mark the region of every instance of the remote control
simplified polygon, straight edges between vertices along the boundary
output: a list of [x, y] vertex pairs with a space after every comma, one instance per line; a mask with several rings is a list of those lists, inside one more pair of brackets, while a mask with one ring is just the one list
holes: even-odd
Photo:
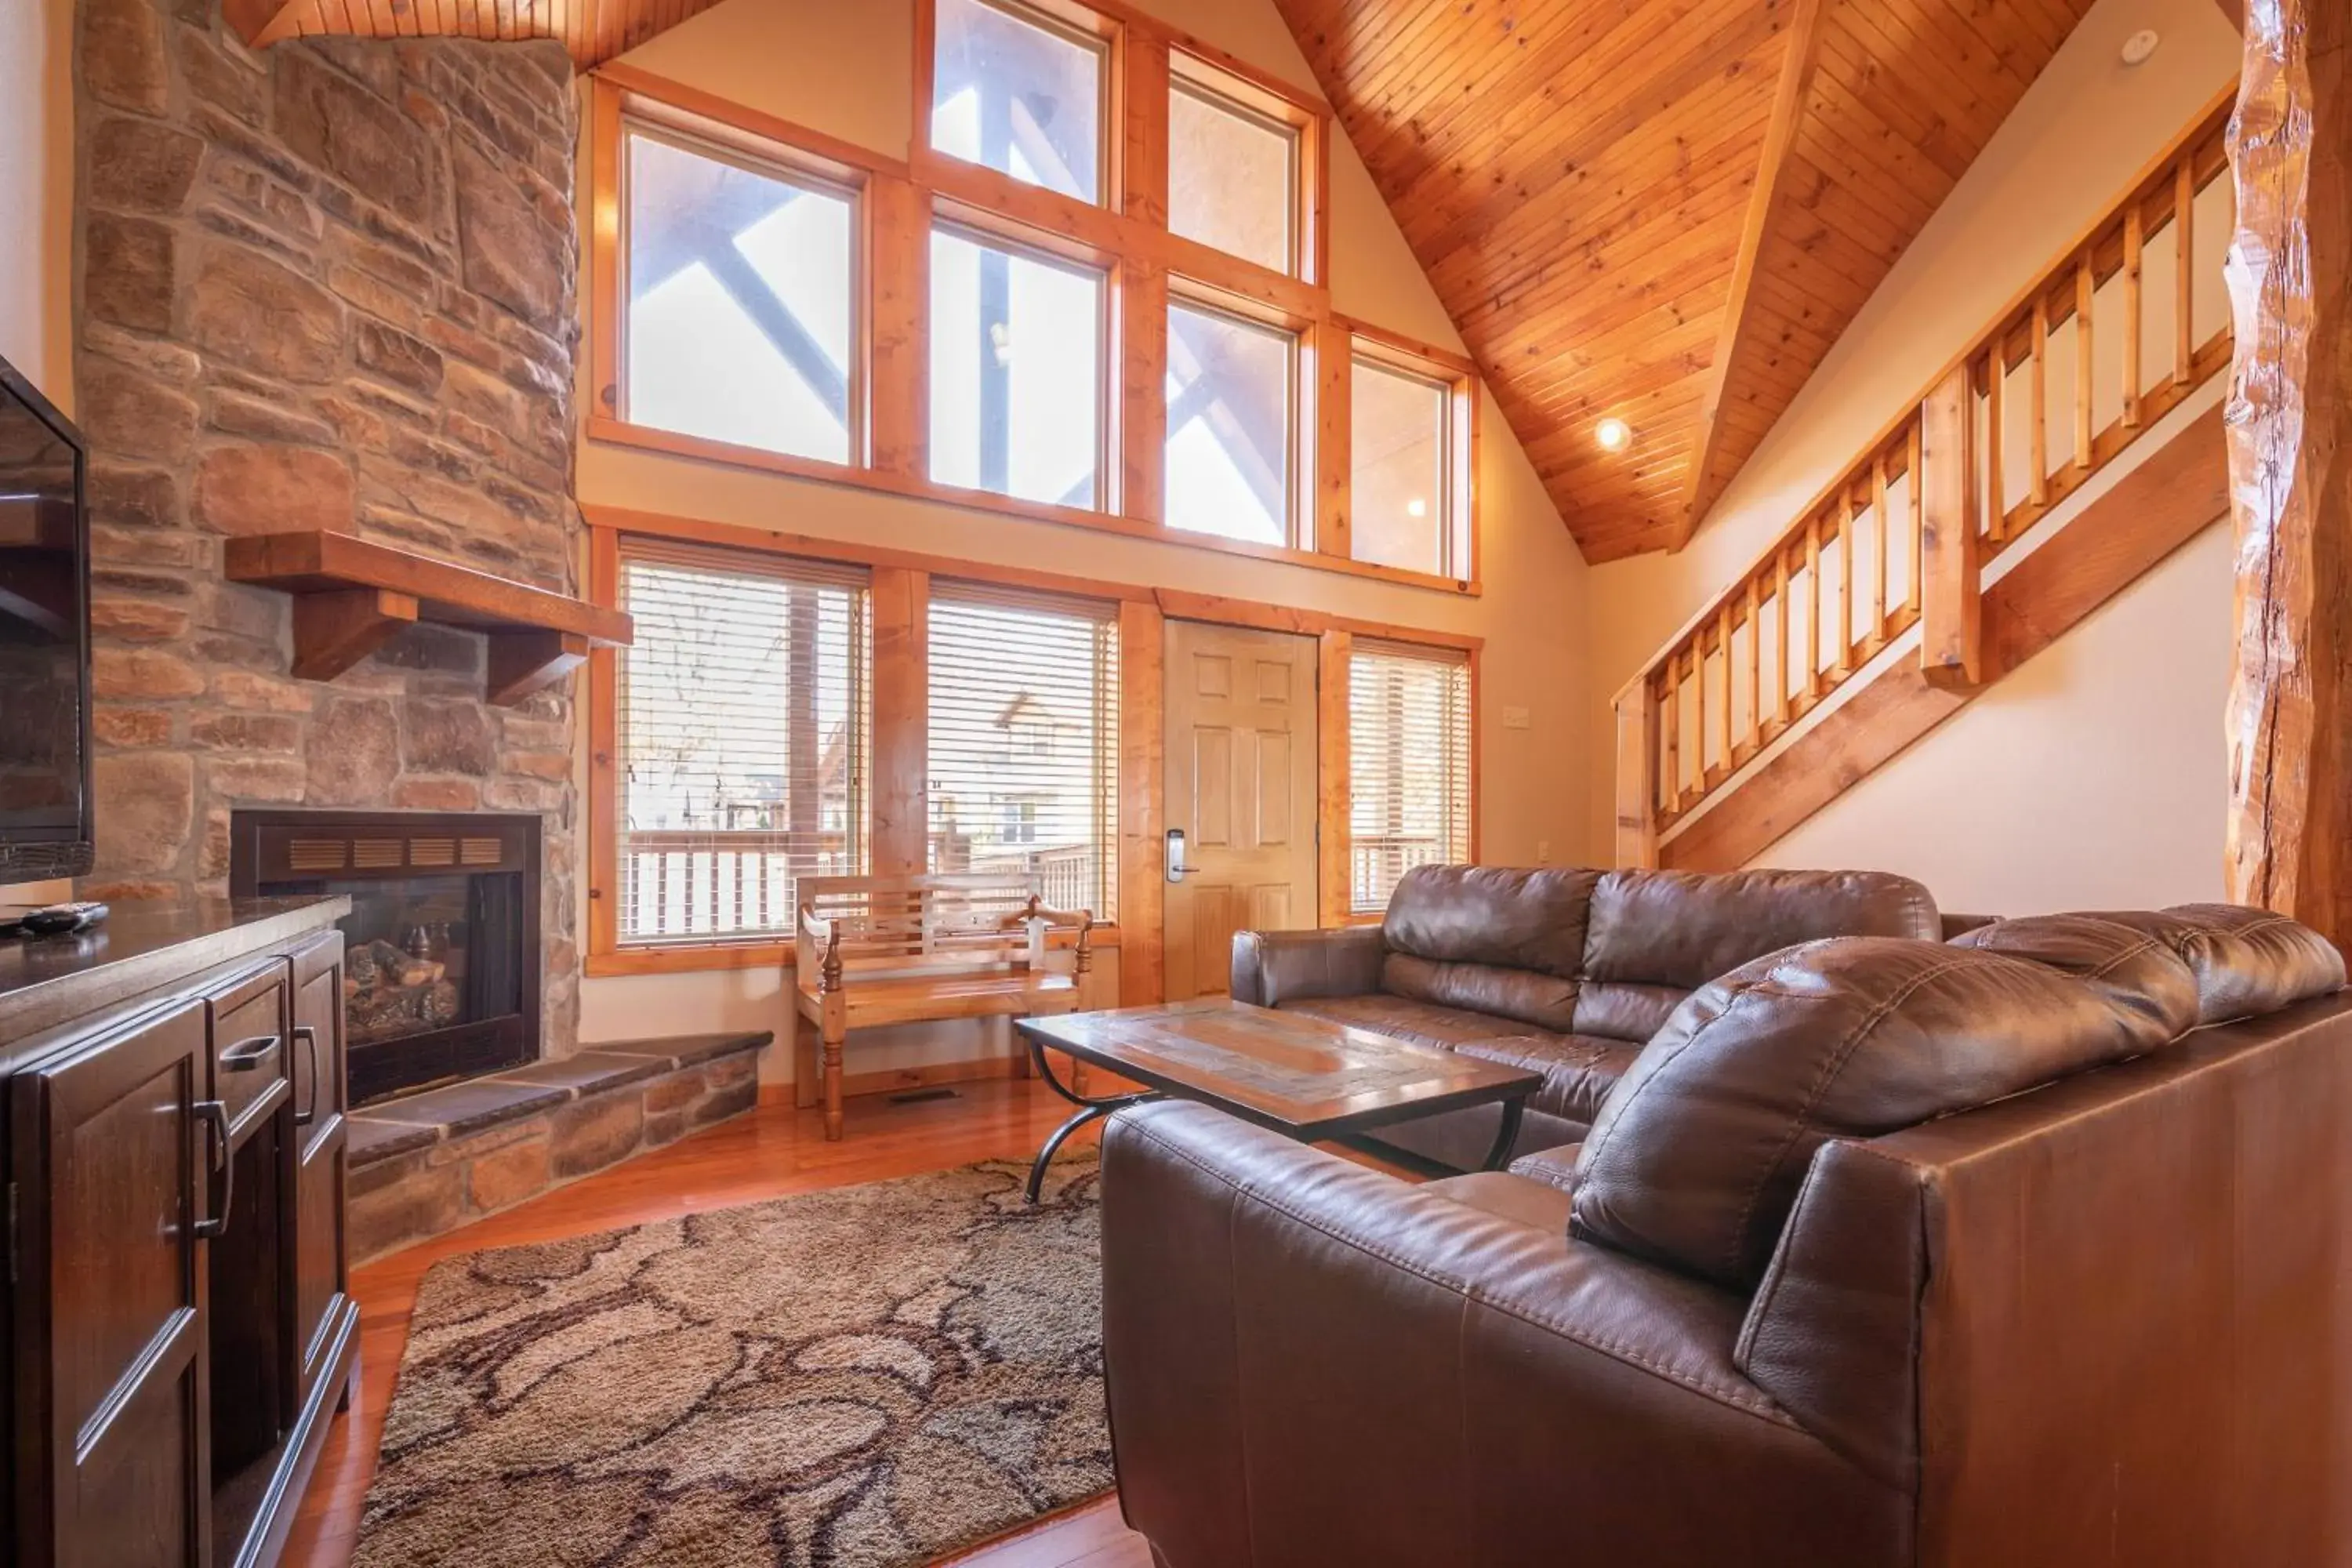
[[44, 936], [66, 934], [85, 931], [104, 921], [110, 913], [109, 905], [99, 901], [79, 901], [57, 904], [31, 910], [21, 918], [20, 928], [26, 935]]

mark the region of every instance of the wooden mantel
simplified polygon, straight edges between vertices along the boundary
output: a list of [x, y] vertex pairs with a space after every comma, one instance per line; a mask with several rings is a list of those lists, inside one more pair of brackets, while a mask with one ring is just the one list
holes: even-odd
[[225, 574], [230, 581], [278, 589], [295, 596], [293, 674], [301, 679], [331, 681], [407, 626], [425, 620], [483, 633], [488, 638], [486, 700], [495, 706], [511, 706], [577, 668], [593, 647], [625, 647], [633, 641], [632, 619], [624, 613], [345, 533], [315, 531], [236, 537], [226, 545]]

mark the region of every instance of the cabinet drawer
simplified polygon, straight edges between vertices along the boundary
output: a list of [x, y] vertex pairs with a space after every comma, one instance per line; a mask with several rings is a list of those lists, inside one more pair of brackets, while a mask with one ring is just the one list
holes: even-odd
[[232, 1141], [239, 1141], [289, 1097], [289, 972], [284, 960], [275, 960], [207, 994], [214, 1098], [223, 1101], [231, 1122]]

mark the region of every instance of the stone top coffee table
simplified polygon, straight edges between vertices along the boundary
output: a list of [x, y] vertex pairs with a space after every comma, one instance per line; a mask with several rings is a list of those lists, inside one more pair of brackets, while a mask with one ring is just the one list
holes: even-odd
[[[1400, 1121], [1500, 1101], [1503, 1119], [1485, 1168], [1499, 1169], [1516, 1141], [1526, 1100], [1543, 1081], [1541, 1075], [1472, 1058], [1415, 1047], [1386, 1036], [1302, 1015], [1208, 997], [1168, 1005], [1018, 1019], [1039, 1074], [1057, 1094], [1081, 1109], [1049, 1138], [1034, 1163], [1028, 1191], [1034, 1204], [1051, 1159], [1066, 1138], [1083, 1125], [1125, 1107], [1165, 1097], [1194, 1100], [1307, 1142], [1341, 1139]], [[1050, 1048], [1148, 1086], [1143, 1092], [1097, 1098], [1084, 1097], [1055, 1077], [1046, 1053]]]

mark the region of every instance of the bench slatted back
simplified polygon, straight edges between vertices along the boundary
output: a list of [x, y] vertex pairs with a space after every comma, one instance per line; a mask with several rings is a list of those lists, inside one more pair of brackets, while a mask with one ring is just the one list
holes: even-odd
[[1034, 879], [982, 873], [934, 874], [803, 879], [798, 885], [803, 921], [798, 940], [799, 985], [815, 989], [823, 944], [807, 931], [806, 919], [835, 921], [843, 981], [934, 974], [941, 976], [1026, 969], [1030, 961], [1030, 935], [1021, 918], [1039, 891]]

